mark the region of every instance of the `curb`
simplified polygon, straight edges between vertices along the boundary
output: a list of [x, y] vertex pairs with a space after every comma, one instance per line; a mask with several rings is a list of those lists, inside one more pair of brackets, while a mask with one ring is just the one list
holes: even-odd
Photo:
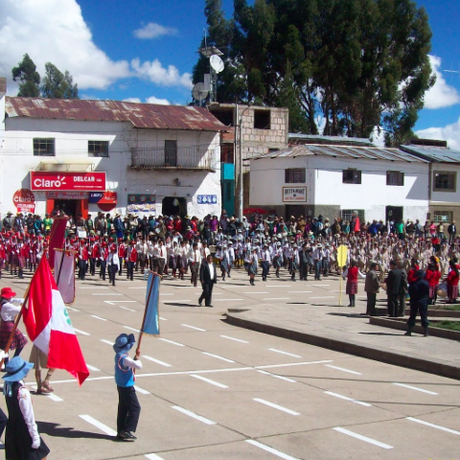
[[[280, 337], [348, 354], [374, 360], [381, 362], [450, 378], [460, 380], [460, 368], [451, 365], [439, 363], [386, 351], [379, 350], [352, 343], [319, 336], [303, 332], [290, 330], [284, 328], [250, 320], [233, 315], [233, 312], [228, 311], [226, 315], [225, 321], [232, 325]], [[404, 331], [407, 327], [402, 323]]]

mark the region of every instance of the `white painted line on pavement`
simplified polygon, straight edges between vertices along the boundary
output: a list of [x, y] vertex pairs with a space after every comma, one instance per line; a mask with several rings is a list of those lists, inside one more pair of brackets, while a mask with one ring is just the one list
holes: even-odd
[[123, 326], [123, 328], [136, 332], [140, 332], [140, 330], [138, 329], [127, 326]]
[[239, 298], [233, 298], [231, 299], [214, 299], [214, 302], [219, 301], [241, 301], [245, 299]]
[[249, 342], [245, 340], [239, 339], [232, 337], [224, 335], [220, 335], [220, 337], [230, 340], [242, 343], [249, 343]]
[[167, 363], [149, 356], [145, 355], [143, 355], [143, 358], [161, 365], [165, 367], [171, 367], [173, 366]]
[[151, 394], [150, 392], [140, 387], [136, 384], [135, 387], [136, 392], [138, 392], [142, 394], [147, 395]]
[[336, 296], [315, 296], [313, 297], [309, 297], [309, 299], [327, 299], [336, 298]]
[[186, 324], [181, 324], [182, 326], [192, 329], [203, 332], [206, 332], [206, 330], [198, 327], [193, 326]]
[[389, 445], [367, 437], [360, 435], [356, 433], [340, 427], [339, 427], [332, 428], [337, 431], [347, 435], [363, 441], [377, 446], [386, 449], [391, 449], [394, 447]]
[[92, 293], [93, 296], [105, 296], [109, 295], [114, 296], [120, 296], [124, 295], [120, 293], [108, 292], [106, 293]]
[[186, 346], [182, 344], [168, 339], [162, 338], [157, 339], [159, 340], [178, 346], [183, 347]]
[[232, 360], [227, 358], [221, 357], [221, 356], [206, 352], [202, 352], [202, 354], [222, 360], [228, 362], [233, 363], [236, 362]]
[[230, 388], [228, 386], [215, 381], [196, 374], [191, 374], [191, 377], [201, 380], [215, 386], [226, 389], [226, 388]]
[[290, 300], [290, 298], [264, 298], [263, 300], [265, 301], [274, 300]]
[[103, 432], [110, 436], [116, 436], [117, 432], [105, 425], [95, 419], [89, 415], [80, 415], [80, 418], [91, 424]]
[[358, 400], [353, 399], [339, 394], [327, 391], [324, 392], [324, 393], [338, 398], [341, 399], [357, 404], [367, 407], [372, 407], [372, 405], [368, 403], [363, 402]]
[[108, 341], [110, 340], [100, 339], [100, 341], [107, 344], [111, 346], [113, 346], [114, 342]]
[[169, 320], [163, 317], [159, 317], [159, 319], [163, 321], [166, 321]]
[[331, 285], [327, 284], [310, 284], [310, 286], [315, 287], [328, 287]]
[[363, 375], [359, 372], [358, 372], [343, 368], [327, 364], [326, 363], [326, 367], [332, 368], [338, 370], [349, 373], [356, 375]]
[[92, 366], [86, 363], [87, 368], [90, 370], [96, 372], [101, 370], [97, 368], [98, 367]]
[[167, 304], [168, 304], [180, 302], [189, 302], [192, 300], [188, 299], [178, 299], [180, 300], [175, 299], [167, 302], [165, 301], [162, 303]]
[[283, 367], [287, 367], [303, 365], [317, 364], [321, 364], [329, 362], [334, 362], [331, 360], [320, 360], [322, 361], [303, 362], [293, 363], [281, 364], [273, 365], [269, 365], [255, 366], [254, 369], [266, 369]]
[[86, 336], [90, 336], [90, 334], [84, 331], [74, 328], [74, 331], [82, 335]]
[[159, 296], [172, 296], [175, 294], [171, 293], [160, 293]]
[[460, 435], [460, 432], [452, 429], [447, 428], [442, 426], [429, 423], [415, 418], [409, 417], [405, 418], [410, 421], [441, 430], [452, 434], [459, 435]]
[[417, 391], [432, 395], [438, 395], [438, 393], [427, 390], [413, 386], [405, 384], [399, 383], [393, 383], [393, 385], [399, 386]]
[[67, 306], [66, 307], [67, 309], [75, 312], [79, 312], [79, 310], [75, 308]]
[[152, 453], [153, 454], [146, 454], [145, 457], [149, 460], [164, 460], [163, 458], [157, 455]]
[[269, 294], [269, 291], [264, 291], [256, 292], [252, 291], [248, 291], [243, 293], [244, 294]]
[[[48, 397], [52, 400], [56, 402], [62, 402], [63, 400], [63, 399], [59, 397], [52, 393], [41, 393], [41, 395]], [[37, 385], [35, 384], [33, 384], [32, 387], [36, 392], [37, 390]]]
[[253, 400], [260, 403], [270, 407], [295, 416], [300, 415], [300, 413], [294, 411], [286, 408], [284, 407], [259, 398], [253, 398]]
[[286, 352], [272, 348], [267, 349], [270, 351], [271, 351], [285, 355], [290, 356], [296, 358], [302, 358], [302, 356]]
[[170, 406], [174, 409], [182, 413], [202, 422], [208, 425], [215, 425], [216, 423], [204, 417], [198, 415], [179, 406]]
[[288, 455], [284, 453], [265, 445], [257, 441], [253, 440], [248, 440], [244, 441], [254, 446], [266, 451], [279, 457], [280, 458], [287, 460], [299, 460], [296, 458]]
[[136, 290], [147, 289], [143, 286], [139, 287], [129, 287], [128, 289], [132, 290]]
[[121, 306], [118, 308], [131, 312], [136, 312], [136, 310], [128, 308], [128, 307]]
[[111, 303], [109, 304], [120, 303], [141, 303], [133, 300], [123, 300], [119, 301], [113, 300], [111, 301], [105, 301], [105, 303]]
[[107, 321], [107, 319], [100, 317], [96, 315], [91, 315], [91, 317], [92, 317], [99, 320], [103, 321]]
[[178, 287], [178, 289], [195, 289], [195, 287], [193, 286], [180, 286], [182, 287]]
[[291, 379], [286, 377], [274, 374], [266, 371], [260, 370], [258, 370], [259, 373], [263, 373], [262, 374], [271, 376], [275, 378], [293, 383], [297, 383], [296, 380]]

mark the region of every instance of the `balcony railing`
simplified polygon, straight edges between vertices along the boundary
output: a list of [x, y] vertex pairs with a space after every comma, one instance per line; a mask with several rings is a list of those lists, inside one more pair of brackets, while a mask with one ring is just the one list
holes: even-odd
[[215, 171], [216, 167], [215, 150], [211, 149], [196, 147], [186, 147], [177, 149], [165, 148], [131, 148], [131, 169], [166, 169], [170, 168], [175, 169], [202, 170]]

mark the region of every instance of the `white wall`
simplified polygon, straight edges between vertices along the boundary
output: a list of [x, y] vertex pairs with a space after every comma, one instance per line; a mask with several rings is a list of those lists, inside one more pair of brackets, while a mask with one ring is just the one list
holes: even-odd
[[[30, 189], [30, 171], [37, 170], [39, 162], [87, 163], [92, 165], [92, 170], [105, 171], [107, 179], [107, 190], [117, 192], [118, 198], [117, 208], [112, 211], [126, 213], [127, 194], [155, 193], [157, 205], [166, 196], [174, 196], [186, 198], [188, 214], [203, 217], [207, 214], [219, 214], [221, 207], [220, 172], [220, 153], [219, 134], [213, 132], [134, 129], [130, 123], [62, 120], [47, 120], [14, 117], [6, 119], [5, 139], [0, 148], [0, 211], [2, 215], [9, 211], [16, 211], [11, 198], [15, 191], [22, 188]], [[214, 151], [213, 164], [216, 168], [216, 172], [182, 170], [166, 171], [135, 171], [130, 168], [131, 162], [130, 148], [163, 148], [165, 139], [177, 140], [178, 148], [200, 145]], [[33, 139], [37, 137], [48, 137], [55, 138], [55, 157], [33, 156]], [[109, 140], [109, 158], [88, 157], [88, 140]], [[212, 194], [218, 197], [217, 205], [197, 205], [197, 194]], [[34, 192], [36, 200], [36, 212], [44, 215], [46, 204], [46, 192]], [[96, 204], [89, 204], [89, 212], [100, 211]], [[157, 213], [161, 213], [161, 207], [157, 206]], [[180, 187], [174, 180], [179, 179]]]

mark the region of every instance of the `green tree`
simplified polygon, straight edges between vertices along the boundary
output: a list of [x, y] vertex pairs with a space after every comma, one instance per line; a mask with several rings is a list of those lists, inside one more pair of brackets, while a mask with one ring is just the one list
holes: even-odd
[[73, 84], [73, 78], [66, 69], [65, 74], [64, 74], [54, 65], [49, 62], [45, 64], [45, 70], [46, 74], [43, 78], [43, 83], [41, 87], [41, 93], [43, 98], [60, 99], [79, 99], [78, 92], [78, 88], [77, 84]]
[[36, 70], [36, 66], [27, 53], [23, 55], [23, 60], [18, 65], [12, 69], [12, 76], [14, 81], [19, 81], [19, 89], [18, 96], [23, 97], [40, 97], [40, 75]]

